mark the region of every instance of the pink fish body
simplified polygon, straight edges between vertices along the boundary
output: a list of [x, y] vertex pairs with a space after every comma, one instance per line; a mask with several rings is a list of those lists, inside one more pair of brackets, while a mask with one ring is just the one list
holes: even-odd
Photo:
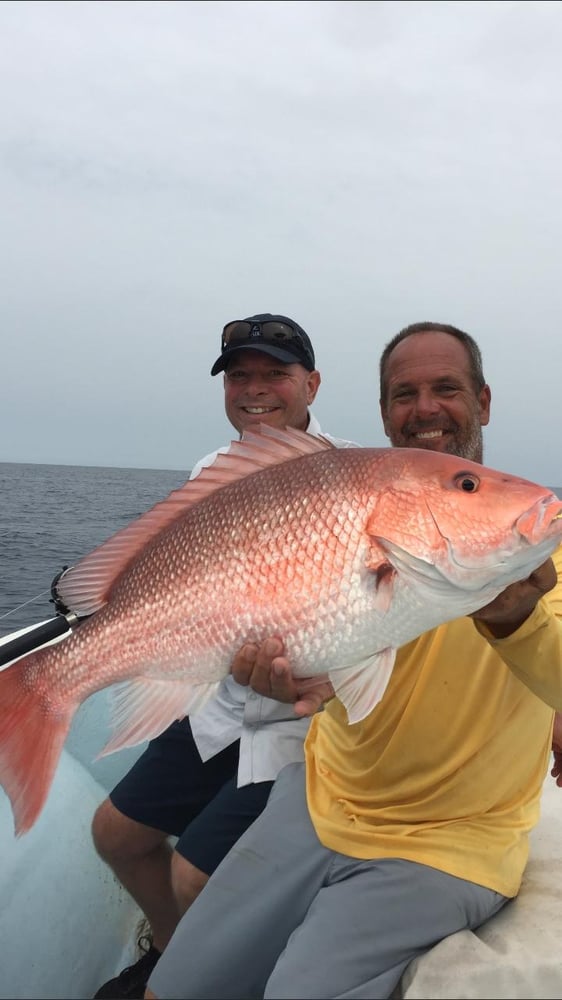
[[419, 449], [336, 449], [327, 442], [296, 431], [264, 429], [237, 442], [208, 469], [87, 556], [63, 577], [58, 590], [68, 606], [80, 614], [93, 613], [67, 640], [24, 657], [0, 673], [0, 780], [11, 799], [17, 834], [30, 829], [43, 807], [74, 712], [92, 692], [116, 684], [115, 732], [104, 753], [154, 737], [177, 718], [194, 711], [214, 693], [243, 643], [281, 634], [296, 677], [328, 674], [352, 724], [367, 715], [382, 697], [392, 669], [396, 648], [431, 628], [484, 606], [509, 584], [528, 575], [554, 551], [562, 538], [562, 504], [550, 491], [536, 484], [451, 456]]

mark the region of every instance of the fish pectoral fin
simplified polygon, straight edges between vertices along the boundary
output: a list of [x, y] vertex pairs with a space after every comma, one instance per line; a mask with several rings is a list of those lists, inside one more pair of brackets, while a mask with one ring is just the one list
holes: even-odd
[[146, 677], [142, 677], [113, 686], [112, 693], [111, 717], [113, 734], [97, 757], [101, 757], [129, 746], [134, 746], [145, 740], [154, 738], [165, 730], [173, 722], [197, 711], [215, 694], [219, 685], [219, 681], [197, 685], [189, 685], [184, 681], [162, 680]]
[[337, 669], [330, 671], [329, 676], [335, 691], [336, 695], [346, 708], [349, 724], [357, 723], [363, 719], [371, 712], [381, 699], [386, 689], [394, 664], [396, 653], [394, 648], [388, 647], [383, 650], [349, 668]]
[[388, 559], [387, 555], [374, 539], [370, 538], [368, 553], [365, 562], [365, 567], [371, 574], [375, 589], [374, 600], [374, 606], [380, 614], [385, 614], [390, 608], [394, 592], [394, 583], [396, 576], [396, 571]]

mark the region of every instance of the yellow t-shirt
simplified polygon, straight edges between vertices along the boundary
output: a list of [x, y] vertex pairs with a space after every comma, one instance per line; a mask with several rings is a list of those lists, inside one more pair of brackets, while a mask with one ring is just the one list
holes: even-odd
[[335, 698], [313, 720], [305, 743], [308, 806], [319, 840], [330, 849], [361, 859], [395, 857], [419, 862], [488, 887], [507, 896], [517, 895], [528, 854], [528, 833], [538, 820], [540, 797], [551, 750], [553, 708], [562, 709], [562, 546], [554, 555], [559, 581], [518, 631], [503, 640], [487, 639], [470, 618], [461, 618], [422, 635], [398, 651], [395, 666], [382, 701], [364, 721], [349, 726], [344, 706]]

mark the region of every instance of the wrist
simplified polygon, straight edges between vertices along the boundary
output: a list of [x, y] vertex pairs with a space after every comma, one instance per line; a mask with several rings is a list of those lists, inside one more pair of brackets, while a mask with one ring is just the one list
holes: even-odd
[[493, 639], [499, 639], [508, 638], [522, 627], [529, 617], [529, 613], [523, 616], [507, 621], [502, 621], [494, 622], [475, 619], [477, 625], [482, 627], [481, 631], [486, 630]]

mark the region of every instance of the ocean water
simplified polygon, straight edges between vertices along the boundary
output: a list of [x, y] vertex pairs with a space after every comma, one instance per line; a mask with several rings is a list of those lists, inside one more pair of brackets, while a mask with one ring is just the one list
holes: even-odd
[[181, 471], [52, 465], [0, 463], [0, 636], [51, 617], [56, 613], [50, 599], [50, 589], [53, 578], [65, 565], [70, 566], [118, 530], [147, 510], [188, 478], [190, 470]]

